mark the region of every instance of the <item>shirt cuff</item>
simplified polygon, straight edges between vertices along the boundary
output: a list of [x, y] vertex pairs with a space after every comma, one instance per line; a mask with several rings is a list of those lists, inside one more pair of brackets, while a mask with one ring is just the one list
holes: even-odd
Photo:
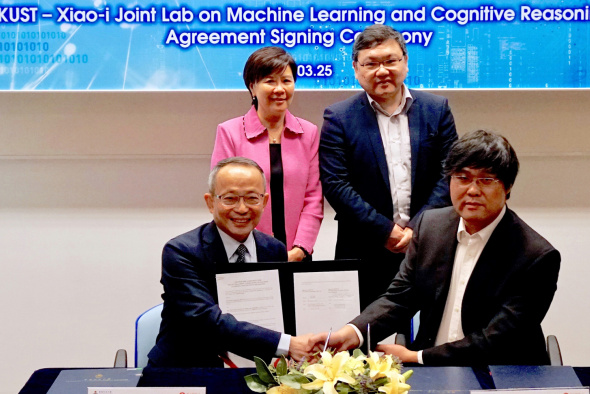
[[420, 349], [417, 353], [417, 355], [418, 363], [424, 365], [424, 364], [422, 356], [423, 351], [421, 350]]
[[291, 337], [291, 335], [282, 333], [280, 338], [275, 355], [279, 357], [283, 355], [288, 356]]
[[353, 328], [357, 335], [359, 340], [359, 348], [363, 345], [364, 341], [363, 335], [362, 334], [358, 328], [355, 325], [351, 324], [346, 324], [349, 326]]

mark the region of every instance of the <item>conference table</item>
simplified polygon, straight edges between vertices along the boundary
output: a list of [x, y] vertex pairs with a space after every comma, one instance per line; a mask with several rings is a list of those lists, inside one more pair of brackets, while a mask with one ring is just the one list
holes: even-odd
[[[413, 368], [414, 374], [408, 383], [412, 386], [410, 393], [433, 392], [460, 394], [476, 389], [491, 389], [513, 387], [518, 388], [533, 387], [573, 387], [572, 380], [563, 380], [568, 376], [574, 379], [577, 387], [590, 386], [590, 367], [556, 367], [544, 366], [540, 367], [522, 366], [497, 366], [477, 368], [459, 367], [428, 367], [417, 365], [405, 365], [404, 370]], [[252, 393], [245, 384], [244, 377], [255, 372], [253, 368], [228, 369], [218, 368], [159, 368], [145, 367], [136, 387], [207, 387], [207, 394], [243, 393], [248, 394]], [[65, 368], [46, 368], [35, 371], [21, 390], [19, 394], [46, 394], [62, 370], [77, 370]], [[504, 373], [513, 380], [502, 381], [500, 375]]]

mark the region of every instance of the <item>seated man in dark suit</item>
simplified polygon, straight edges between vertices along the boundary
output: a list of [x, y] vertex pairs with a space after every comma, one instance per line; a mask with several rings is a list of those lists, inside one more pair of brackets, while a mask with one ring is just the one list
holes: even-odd
[[216, 265], [234, 263], [287, 261], [286, 247], [279, 241], [254, 229], [259, 222], [268, 198], [265, 188], [266, 182], [261, 168], [252, 160], [239, 157], [234, 157], [220, 161], [211, 172], [209, 179], [209, 192], [203, 195], [214, 220], [173, 239], [164, 246], [162, 260], [162, 283], [164, 287], [162, 321], [155, 347], [149, 353], [149, 365], [160, 367], [220, 367], [224, 364], [219, 357], [228, 351], [249, 359], [254, 356], [269, 359], [276, 355], [287, 354], [298, 360], [308, 353], [309, 336], [293, 337], [243, 321], [239, 321], [230, 314], [223, 313], [218, 306], [215, 275]]
[[[555, 294], [560, 264], [560, 253], [505, 205], [520, 166], [514, 150], [504, 137], [481, 130], [464, 135], [452, 146], [444, 166], [453, 206], [425, 211], [417, 223], [407, 254], [398, 273], [385, 294], [370, 305], [348, 325], [331, 335], [329, 345], [341, 350], [357, 347], [365, 342], [368, 324], [375, 343], [396, 331], [396, 327], [407, 323], [417, 311], [421, 311], [419, 330], [415, 341], [407, 347], [399, 345], [378, 345], [377, 350], [396, 355], [404, 362], [417, 362], [432, 365], [548, 364], [541, 323]], [[319, 344], [326, 340], [326, 333], [313, 338]]]

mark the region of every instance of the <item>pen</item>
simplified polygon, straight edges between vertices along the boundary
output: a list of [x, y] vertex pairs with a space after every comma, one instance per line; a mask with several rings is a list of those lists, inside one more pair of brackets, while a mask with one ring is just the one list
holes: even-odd
[[331, 335], [332, 329], [332, 327], [331, 327], [328, 334], [323, 350], [325, 352], [327, 350], [329, 341]]
[[370, 351], [371, 349], [371, 340], [370, 329], [370, 325], [368, 322], [367, 327], [367, 350]]

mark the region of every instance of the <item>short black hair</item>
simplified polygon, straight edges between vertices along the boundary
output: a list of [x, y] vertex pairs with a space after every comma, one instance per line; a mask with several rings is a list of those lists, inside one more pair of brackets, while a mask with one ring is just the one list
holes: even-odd
[[[519, 170], [519, 161], [513, 148], [506, 138], [496, 133], [484, 130], [478, 130], [467, 133], [457, 140], [452, 146], [445, 161], [443, 171], [448, 181], [451, 176], [467, 168], [482, 169], [492, 174], [503, 183], [505, 189], [508, 191], [512, 188]], [[510, 193], [509, 191], [506, 198], [509, 198]]]
[[[250, 86], [261, 80], [265, 77], [276, 72], [282, 71], [288, 67], [291, 69], [295, 83], [297, 79], [297, 66], [295, 61], [291, 55], [282, 48], [274, 46], [268, 46], [259, 49], [252, 53], [247, 60], [243, 72], [243, 80], [251, 95]], [[257, 103], [253, 99], [253, 104], [257, 107]]]
[[392, 39], [398, 43], [403, 53], [403, 57], [407, 55], [407, 50], [405, 41], [401, 33], [389, 26], [380, 24], [375, 24], [369, 26], [355, 38], [355, 41], [353, 46], [352, 59], [354, 62], [358, 61], [358, 54], [360, 50], [372, 48], [388, 40]]
[[260, 166], [255, 161], [248, 158], [243, 157], [239, 156], [231, 157], [219, 161], [214, 167], [211, 171], [208, 178], [208, 183], [209, 193], [213, 195], [215, 194], [215, 190], [218, 172], [224, 167], [230, 165], [234, 165], [254, 168], [258, 170], [262, 178], [264, 186], [264, 191], [266, 194], [266, 180], [264, 172]]

